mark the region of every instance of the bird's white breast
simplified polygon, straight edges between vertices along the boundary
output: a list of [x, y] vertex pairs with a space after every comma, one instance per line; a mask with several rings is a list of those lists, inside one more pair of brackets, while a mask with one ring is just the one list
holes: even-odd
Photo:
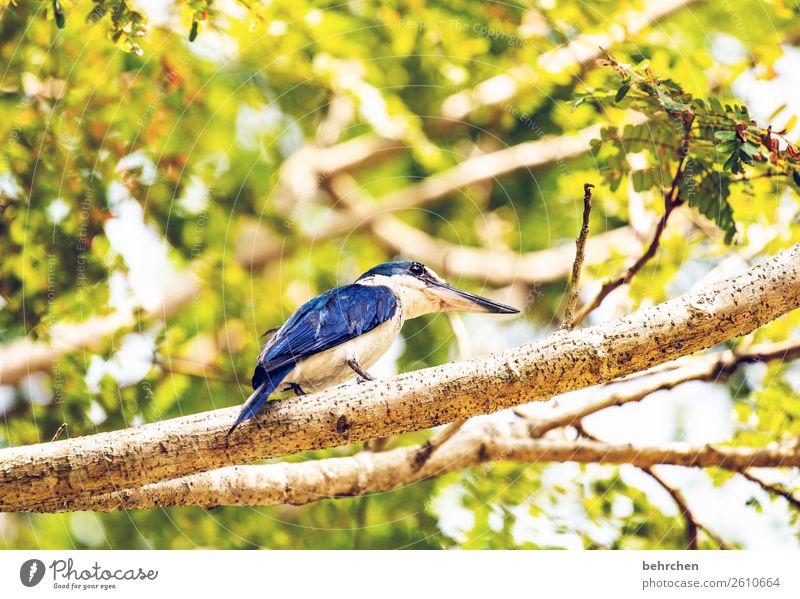
[[402, 310], [398, 309], [391, 319], [368, 332], [340, 345], [314, 355], [299, 362], [286, 378], [285, 382], [299, 384], [304, 392], [313, 392], [350, 381], [358, 375], [346, 364], [349, 357], [355, 357], [364, 369], [369, 369], [389, 349], [399, 333], [403, 321]]

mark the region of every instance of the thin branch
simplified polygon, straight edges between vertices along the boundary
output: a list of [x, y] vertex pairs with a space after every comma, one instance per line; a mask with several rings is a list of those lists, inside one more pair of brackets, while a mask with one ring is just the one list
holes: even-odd
[[233, 407], [101, 434], [24, 447], [0, 449], [0, 510], [30, 509], [43, 502], [134, 487], [238, 463], [360, 442], [373, 438], [430, 428], [479, 414], [486, 414], [623, 377], [748, 333], [767, 322], [800, 306], [800, 243], [773, 256], [750, 269], [708, 287], [599, 326], [568, 332], [559, 332], [542, 341], [470, 360], [404, 374], [391, 379], [333, 389], [306, 396], [270, 402], [263, 412], [227, 439], [225, 434], [240, 408]]
[[779, 485], [767, 482], [757, 477], [748, 469], [744, 469], [736, 472], [748, 480], [760, 486], [768, 493], [782, 497], [795, 509], [800, 510], [800, 498], [792, 492]]
[[[717, 543], [720, 548], [724, 549], [728, 548], [724, 541], [718, 537], [707, 528], [703, 524], [699, 522], [690, 509], [681, 491], [668, 483], [659, 475], [654, 470], [652, 466], [640, 466], [639, 469], [658, 483], [673, 499], [686, 523], [687, 545], [687, 549], [692, 550], [698, 550], [698, 530], [702, 529]], [[574, 426], [581, 436], [595, 442], [602, 442], [601, 440], [587, 431], [583, 426], [581, 421]]]
[[621, 276], [605, 283], [595, 297], [579, 311], [572, 326], [578, 326], [593, 310], [597, 308], [608, 295], [621, 286], [629, 283], [633, 278], [655, 255], [660, 245], [662, 235], [667, 225], [669, 218], [673, 211], [683, 203], [680, 194], [680, 184], [684, 175], [684, 168], [688, 154], [689, 137], [694, 120], [692, 116], [692, 120], [684, 125], [684, 138], [675, 174], [669, 191], [664, 194], [664, 213], [657, 225], [651, 241], [646, 250]]
[[569, 330], [573, 328], [573, 315], [577, 302], [581, 270], [583, 265], [586, 242], [589, 230], [589, 221], [592, 205], [592, 194], [591, 189], [595, 186], [587, 182], [584, 186], [584, 205], [582, 225], [579, 235], [576, 241], [576, 253], [569, 285], [569, 290], [564, 320], [561, 326], [561, 330]]
[[672, 498], [682, 516], [686, 522], [687, 546], [686, 548], [690, 550], [698, 550], [698, 531], [700, 525], [691, 511], [680, 490], [670, 485], [654, 471], [651, 467], [640, 469], [648, 475], [660, 485]]
[[51, 443], [52, 442], [56, 441], [67, 428], [68, 424], [64, 421], [58, 428], [54, 434], [51, 439]]

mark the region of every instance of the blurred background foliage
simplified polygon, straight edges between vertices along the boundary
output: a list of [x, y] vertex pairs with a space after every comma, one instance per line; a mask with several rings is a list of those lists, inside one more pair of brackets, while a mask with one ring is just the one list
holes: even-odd
[[[627, 225], [641, 232], [663, 212], [663, 172], [675, 163], [652, 143], [627, 145], [619, 137], [640, 132], [679, 149], [682, 135], [656, 134], [657, 126], [625, 131], [632, 109], [641, 109], [649, 91], [621, 73], [557, 51], [580, 36], [595, 35], [620, 63], [634, 65], [643, 76], [674, 80], [685, 95], [748, 107], [755, 122], [750, 141], [734, 138], [741, 113], [724, 127], [696, 132], [710, 138], [702, 167], [717, 178], [706, 187], [708, 203], [667, 228], [658, 254], [629, 287], [609, 298], [592, 318], [608, 318], [676, 295], [703, 281], [800, 241], [790, 142], [797, 140], [800, 16], [797, 2], [774, 0], [685, 1], [620, 40], [620, 25], [657, 7], [637, 0], [496, 2], [354, 1], [48, 1], [0, 0], [0, 140], [0, 345], [24, 336], [57, 342], [57, 325], [127, 310], [136, 321], [82, 351], [62, 356], [52, 370], [0, 388], [0, 446], [47, 441], [63, 421], [72, 437], [238, 404], [246, 396], [259, 336], [310, 297], [399, 254], [354, 217], [334, 234], [323, 233], [353, 200], [374, 208], [393, 192], [482, 154], [600, 124], [609, 127], [592, 151], [469, 185], [421, 207], [393, 210], [400, 221], [457, 246], [527, 253], [571, 242], [578, 228], [584, 182], [596, 183], [592, 236]], [[321, 502], [304, 507], [151, 510], [116, 514], [0, 515], [0, 539], [7, 548], [333, 548], [684, 547], [683, 521], [664, 491], [626, 467], [500, 464], [453, 474], [377, 496]], [[726, 441], [759, 446], [800, 432], [800, 373], [790, 365], [751, 366], [724, 383], [681, 387], [649, 412], [645, 402], [616, 424], [598, 423], [624, 442], [632, 428], [646, 431], [659, 418], [652, 440]], [[731, 504], [725, 531], [732, 546], [797, 546], [798, 519], [758, 489], [725, 474], [692, 472], [683, 480], [700, 511], [719, 518], [719, 502]], [[524, 318], [508, 321], [464, 319], [477, 354], [541, 338], [558, 326], [565, 282], [494, 286], [475, 276], [453, 282], [525, 307]], [[459, 355], [448, 319], [434, 316], [407, 324], [401, 341], [379, 368], [382, 375], [442, 363]], [[344, 199], [332, 190], [324, 168], [303, 170], [317, 157], [310, 149], [338, 148], [325, 159], [335, 164], [346, 141], [387, 140], [400, 148], [364, 160], [345, 175], [361, 192]], [[187, 268], [197, 274], [191, 299], [161, 324], [150, 318]], [[622, 270], [632, 254], [614, 251], [608, 259], [588, 266], [584, 286], [591, 291]], [[797, 334], [798, 315], [791, 315], [756, 332], [752, 341], [778, 341]], [[780, 164], [770, 162], [769, 141], [754, 160], [750, 147], [769, 125], [782, 132]], [[696, 425], [694, 402], [721, 393], [711, 432]], [[746, 172], [776, 174], [731, 181], [730, 152], [742, 150]], [[290, 459], [349, 454], [357, 448], [343, 448]], [[394, 441], [407, 444], [427, 437], [421, 431]], [[701, 535], [701, 547], [716, 547], [713, 539]]]

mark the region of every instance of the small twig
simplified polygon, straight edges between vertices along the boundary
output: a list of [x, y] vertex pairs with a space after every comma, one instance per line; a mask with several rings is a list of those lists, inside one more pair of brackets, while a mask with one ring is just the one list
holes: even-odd
[[685, 125], [684, 136], [676, 171], [670, 188], [664, 195], [664, 213], [657, 225], [650, 243], [646, 250], [635, 263], [626, 270], [624, 274], [613, 280], [606, 282], [596, 296], [577, 313], [573, 323], [573, 327], [578, 326], [586, 317], [591, 312], [598, 307], [609, 294], [621, 286], [630, 282], [633, 278], [655, 255], [660, 245], [661, 238], [671, 214], [676, 208], [683, 204], [684, 199], [680, 195], [680, 184], [683, 179], [685, 172], [684, 168], [688, 154], [689, 136], [693, 123], [693, 119]]
[[748, 480], [757, 484], [770, 494], [777, 495], [786, 499], [789, 504], [796, 509], [800, 510], [800, 498], [790, 491], [777, 484], [769, 483], [755, 476], [748, 469], [738, 470], [739, 474]]
[[641, 470], [648, 475], [660, 485], [673, 499], [686, 523], [687, 549], [692, 550], [698, 550], [698, 531], [700, 526], [688, 506], [684, 497], [680, 490], [670, 485], [651, 468], [641, 468]]
[[60, 425], [51, 439], [51, 442], [56, 441], [60, 436], [66, 429], [68, 425], [66, 422], [65, 422]]
[[595, 186], [590, 183], [584, 183], [584, 205], [582, 225], [578, 238], [576, 240], [576, 254], [569, 286], [569, 290], [566, 309], [564, 319], [561, 326], [561, 330], [569, 330], [573, 328], [573, 317], [577, 301], [580, 277], [585, 253], [585, 247], [589, 230], [589, 221], [592, 205], [592, 194], [591, 189]]

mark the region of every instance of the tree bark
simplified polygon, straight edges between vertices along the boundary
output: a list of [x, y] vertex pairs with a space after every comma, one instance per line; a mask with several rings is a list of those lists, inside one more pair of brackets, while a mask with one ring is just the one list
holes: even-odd
[[389, 380], [342, 387], [315, 394], [270, 403], [261, 416], [241, 427], [231, 438], [224, 437], [239, 408], [223, 409], [108, 433], [0, 451], [0, 510], [28, 508], [64, 497], [110, 492], [239, 463], [342, 445], [427, 428], [537, 400], [545, 400], [559, 393], [607, 382], [695, 352], [746, 333], [800, 306], [800, 243], [729, 279], [620, 319], [586, 329], [557, 333], [542, 341], [468, 361], [407, 373]]
[[552, 441], [527, 438], [527, 428], [522, 424], [496, 425], [488, 423], [470, 430], [460, 432], [438, 450], [419, 468], [415, 460], [418, 447], [405, 447], [383, 452], [362, 452], [354, 456], [323, 459], [305, 462], [247, 466], [234, 466], [123, 491], [44, 505], [42, 511], [146, 509], [171, 506], [199, 506], [207, 508], [221, 506], [303, 505], [324, 499], [359, 496], [388, 491], [450, 472], [485, 463], [500, 461], [514, 461], [530, 463], [569, 462], [611, 464], [630, 464], [644, 468], [662, 464], [703, 467], [715, 466], [736, 470], [751, 467], [800, 466], [800, 447], [759, 449], [707, 445], [693, 446], [676, 444], [651, 447], [638, 447], [627, 444], [615, 445], [592, 441]]

